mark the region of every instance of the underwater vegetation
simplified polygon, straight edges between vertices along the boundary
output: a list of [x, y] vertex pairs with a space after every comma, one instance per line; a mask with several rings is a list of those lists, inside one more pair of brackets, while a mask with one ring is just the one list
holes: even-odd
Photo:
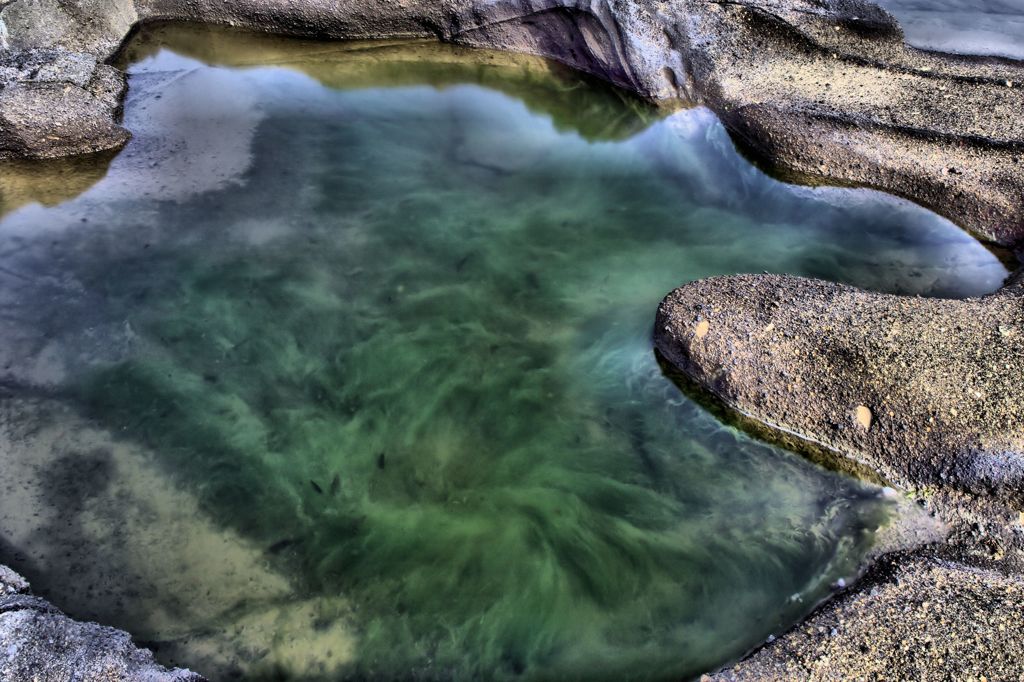
[[352, 656], [306, 661], [300, 672], [258, 650], [225, 666], [245, 674], [317, 679], [679, 679], [726, 662], [807, 612], [839, 577], [851, 575], [888, 513], [875, 488], [819, 468], [717, 421], [663, 376], [651, 349], [650, 324], [659, 298], [684, 281], [715, 274], [767, 270], [828, 278], [884, 290], [931, 295], [979, 294], [997, 287], [1006, 270], [950, 223], [905, 202], [864, 191], [794, 188], [770, 179], [741, 159], [715, 117], [701, 109], [659, 115], [557, 70], [537, 74], [561, 115], [556, 126], [539, 95], [529, 106], [465, 75], [496, 72], [472, 68], [445, 85], [319, 83], [329, 65], [245, 68], [213, 67], [165, 49], [134, 66], [125, 120], [137, 136], [93, 191], [60, 207], [21, 209], [0, 223], [5, 269], [30, 277], [17, 285], [22, 334], [39, 333], [60, 370], [46, 392], [122, 439], [148, 448], [166, 476], [198, 501], [201, 514], [258, 546], [269, 567], [287, 577], [297, 600], [323, 599], [317, 623], [343, 622], [355, 640]]

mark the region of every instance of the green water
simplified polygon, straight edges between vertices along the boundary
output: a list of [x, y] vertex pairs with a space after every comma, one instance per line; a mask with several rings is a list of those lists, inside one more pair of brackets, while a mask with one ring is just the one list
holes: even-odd
[[[837, 579], [852, 576], [889, 509], [877, 489], [824, 470], [720, 423], [661, 375], [649, 334], [660, 297], [686, 281], [723, 273], [773, 271], [827, 278], [883, 291], [960, 297], [994, 290], [1007, 272], [992, 255], [950, 223], [908, 203], [868, 191], [797, 188], [770, 179], [741, 159], [716, 119], [703, 108], [662, 113], [544, 63], [422, 45], [330, 46], [170, 28], [144, 35], [134, 49], [125, 123], [136, 136], [92, 190], [55, 207], [23, 206], [0, 220], [0, 275], [5, 346], [1, 421], [17, 421], [15, 404], [57, 403], [112, 441], [150, 452], [159, 477], [196, 504], [194, 523], [226, 529], [254, 551], [253, 564], [288, 581], [271, 638], [290, 647], [202, 647], [213, 632], [236, 633], [258, 597], [245, 597], [201, 622], [177, 602], [162, 626], [132, 612], [130, 603], [172, 604], [172, 595], [127, 590], [123, 599], [75, 596], [75, 572], [100, 564], [131, 574], [133, 543], [114, 540], [138, 525], [170, 533], [169, 512], [128, 513], [116, 502], [88, 511], [98, 539], [73, 560], [42, 562], [50, 527], [0, 552], [58, 603], [77, 599], [81, 614], [132, 629], [163, 659], [225, 679], [681, 679], [722, 665], [807, 613]], [[73, 517], [106, 482], [107, 456], [68, 446], [61, 467], [84, 467], [64, 487], [48, 482], [48, 500]], [[174, 566], [181, 601], [212, 599], [225, 587], [186, 562]], [[308, 630], [289, 631], [288, 609], [301, 603], [315, 614]], [[17, 437], [26, 443], [60, 420], [49, 414]], [[338, 632], [346, 641], [304, 646], [308, 633]]]

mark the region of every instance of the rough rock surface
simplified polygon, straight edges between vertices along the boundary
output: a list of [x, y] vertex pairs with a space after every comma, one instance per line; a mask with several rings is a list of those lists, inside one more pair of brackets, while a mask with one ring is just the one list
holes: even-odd
[[5, 25], [9, 47], [16, 49], [55, 48], [77, 53], [86, 53], [102, 59], [114, 51], [139, 18], [132, 0], [2, 0], [0, 6], [6, 5], [0, 14]]
[[99, 63], [90, 55], [49, 48], [41, 48], [17, 51], [0, 51], [0, 158], [56, 157], [121, 147], [127, 140], [130, 134], [115, 121], [125, 87], [125, 75], [110, 66]]
[[945, 485], [1024, 506], [1024, 380], [1024, 298], [1009, 289], [981, 299], [949, 300], [889, 296], [820, 281], [773, 275], [720, 277], [693, 283], [670, 294], [660, 307], [656, 324], [657, 345], [665, 357], [735, 410], [777, 429], [792, 432], [856, 459], [903, 488]]
[[820, 2], [809, 0], [687, 0], [687, 22], [674, 36], [673, 44], [683, 45], [691, 83], [687, 91], [720, 114], [735, 136], [775, 167], [803, 179], [822, 179], [875, 187], [919, 202], [993, 242], [1010, 245], [1024, 234], [1024, 171], [1024, 118], [1020, 114], [1024, 100], [1024, 67], [1019, 63], [926, 53], [905, 47], [899, 25], [877, 6], [855, 0]]
[[841, 595], [782, 638], [769, 642], [752, 656], [721, 673], [703, 677], [708, 682], [744, 682], [758, 680], [923, 680], [934, 679], [965, 680], [1020, 680], [1024, 674], [1019, 656], [1020, 623], [1024, 622], [1024, 584], [991, 568], [965, 566], [929, 550], [907, 555], [891, 555], [876, 563], [860, 582], [857, 590]]
[[[683, 98], [717, 111], [746, 149], [795, 179], [870, 185], [923, 203], [993, 242], [1016, 249], [1024, 245], [1024, 72], [1022, 63], [927, 53], [904, 46], [901, 29], [886, 12], [863, 0], [361, 0], [0, 0], [0, 156], [65, 156], [118, 146], [128, 137], [116, 124], [124, 76], [103, 65], [138, 21], [173, 19], [212, 22], [296, 35], [342, 38], [426, 37], [548, 56], [654, 99]], [[655, 340], [666, 359], [700, 387], [759, 424], [856, 461], [911, 491], [950, 531], [942, 551], [887, 555], [855, 589], [823, 606], [811, 619], [720, 676], [724, 679], [1019, 678], [1024, 652], [1020, 591], [1024, 586], [1024, 416], [1019, 408], [1024, 397], [1024, 274], [1019, 274], [999, 294], [970, 301], [938, 301], [871, 294], [832, 284], [775, 276], [730, 277], [694, 283], [670, 294], [659, 311]], [[64, 674], [111, 649], [111, 665], [146, 665], [121, 633], [75, 624], [29, 597], [4, 597], [38, 607], [0, 610], [0, 645], [10, 636], [31, 644], [14, 655]], [[25, 680], [26, 666], [0, 677]]]
[[89, 682], [202, 682], [203, 678], [186, 670], [169, 670], [155, 663], [151, 652], [136, 648], [127, 633], [92, 623], [81, 623], [71, 620], [47, 602], [28, 593], [29, 583], [12, 571], [0, 565], [0, 679], [7, 681], [58, 682], [76, 681]]

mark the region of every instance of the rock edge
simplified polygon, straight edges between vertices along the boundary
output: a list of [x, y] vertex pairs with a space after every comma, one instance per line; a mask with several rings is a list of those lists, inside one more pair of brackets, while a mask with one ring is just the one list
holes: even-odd
[[37, 682], [76, 680], [95, 682], [104, 680], [123, 682], [204, 682], [204, 678], [187, 670], [169, 669], [156, 664], [150, 651], [137, 648], [127, 633], [93, 623], [80, 623], [69, 618], [48, 602], [30, 594], [28, 582], [8, 568], [0, 566], [0, 679], [13, 681], [26, 680]]

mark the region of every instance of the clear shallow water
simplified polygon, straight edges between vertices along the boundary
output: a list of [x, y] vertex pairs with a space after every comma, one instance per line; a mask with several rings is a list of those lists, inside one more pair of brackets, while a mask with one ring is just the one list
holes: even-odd
[[908, 42], [918, 47], [965, 54], [1005, 56], [1024, 60], [1024, 0], [877, 0], [879, 4], [889, 10], [903, 25]]
[[219, 679], [680, 679], [720, 665], [793, 622], [856, 567], [888, 511], [874, 488], [819, 468], [717, 422], [662, 375], [651, 350], [650, 327], [659, 298], [687, 280], [724, 273], [771, 271], [822, 277], [893, 292], [962, 297], [994, 290], [1007, 272], [991, 254], [949, 222], [905, 202], [867, 191], [796, 188], [769, 179], [738, 156], [721, 126], [705, 109], [663, 114], [539, 61], [420, 45], [320, 45], [169, 28], [139, 39], [125, 120], [136, 136], [92, 190], [57, 207], [14, 206], [0, 224], [0, 276], [3, 280], [1, 438], [6, 459], [0, 479], [0, 555], [71, 612], [129, 628], [169, 662], [194, 666]]

